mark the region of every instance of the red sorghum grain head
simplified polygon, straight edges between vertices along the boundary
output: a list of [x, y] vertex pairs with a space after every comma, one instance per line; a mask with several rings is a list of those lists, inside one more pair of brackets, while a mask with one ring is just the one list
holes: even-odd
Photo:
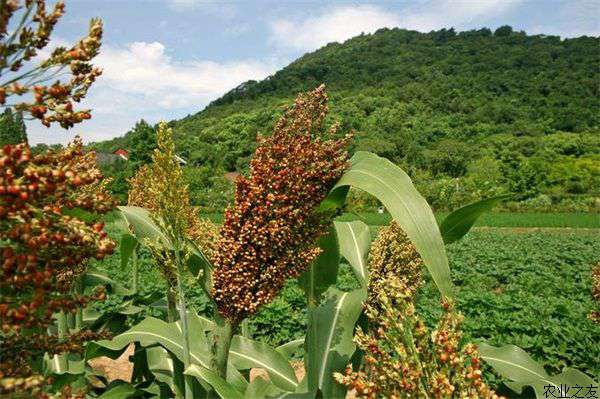
[[[55, 2], [53, 9], [47, 10], [45, 0], [8, 0], [2, 2], [0, 9], [0, 74], [8, 76], [7, 83], [0, 86], [0, 105], [12, 102], [15, 109], [40, 120], [43, 125], [48, 126], [55, 123], [66, 129], [91, 117], [89, 110], [76, 110], [74, 104], [82, 100], [91, 86], [101, 74], [101, 70], [93, 66], [90, 62], [99, 52], [103, 30], [102, 23], [99, 19], [91, 19], [88, 34], [70, 48], [60, 46], [53, 49], [50, 56], [40, 62], [35, 59], [49, 43], [54, 27], [65, 12], [65, 5], [63, 1]], [[12, 38], [8, 33], [8, 29], [16, 29]], [[9, 23], [12, 17], [17, 18], [13, 23]], [[16, 22], [23, 18], [22, 23]], [[13, 95], [12, 101], [7, 101]]]
[[96, 339], [97, 335], [84, 331], [76, 335], [59, 338], [48, 335], [46, 329], [52, 322], [52, 315], [60, 311], [69, 313], [87, 304], [89, 300], [103, 297], [101, 290], [91, 297], [75, 294], [71, 290], [73, 283], [85, 270], [85, 262], [92, 258], [101, 259], [113, 252], [114, 244], [107, 236], [101, 223], [88, 223], [68, 214], [69, 208], [80, 208], [97, 213], [105, 213], [114, 208], [115, 202], [106, 191], [93, 154], [84, 154], [81, 140], [76, 140], [72, 145], [58, 152], [49, 152], [33, 157], [27, 145], [8, 145], [3, 148], [0, 157], [0, 290], [0, 378], [29, 376], [34, 359], [46, 352], [53, 353], [78, 350], [87, 339]]
[[349, 136], [336, 140], [337, 124], [328, 130], [324, 129], [323, 122], [328, 110], [325, 90], [322, 86], [313, 91], [298, 96], [294, 105], [287, 110], [275, 127], [273, 134], [268, 137], [260, 137], [258, 146], [252, 158], [248, 177], [241, 176], [237, 178], [234, 204], [226, 210], [224, 223], [213, 261], [215, 265], [213, 295], [222, 316], [235, 323], [253, 314], [263, 305], [271, 301], [280, 291], [285, 281], [303, 273], [320, 252], [315, 241], [325, 232], [330, 221], [328, 216], [316, 213], [317, 208], [344, 171], [348, 163], [347, 148]]

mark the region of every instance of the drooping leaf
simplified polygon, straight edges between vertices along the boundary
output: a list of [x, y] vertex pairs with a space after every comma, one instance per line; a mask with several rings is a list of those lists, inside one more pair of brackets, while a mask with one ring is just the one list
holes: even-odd
[[44, 372], [48, 375], [52, 374], [56, 375], [69, 374], [82, 374], [85, 370], [85, 361], [79, 357], [73, 354], [56, 354], [51, 356], [45, 353], [44, 358]]
[[303, 346], [305, 341], [304, 338], [300, 338], [281, 345], [274, 349], [287, 359], [290, 359], [297, 350], [302, 346]]
[[169, 387], [176, 397], [181, 397], [184, 391], [183, 370], [183, 363], [176, 358], [175, 359], [163, 348], [159, 346], [146, 348], [146, 355], [149, 369], [157, 380], [169, 386]]
[[566, 397], [559, 395], [562, 387], [566, 386], [571, 387], [577, 386], [584, 387], [592, 385], [598, 389], [599, 385], [586, 375], [580, 371], [570, 368], [565, 368], [562, 373], [552, 376], [548, 375], [542, 366], [536, 362], [522, 349], [513, 345], [508, 345], [501, 347], [495, 347], [485, 344], [481, 344], [478, 349], [482, 359], [492, 367], [497, 373], [512, 381], [506, 384], [511, 389], [520, 394], [526, 386], [532, 387], [535, 392], [537, 398], [545, 398], [549, 396], [545, 395], [549, 390], [555, 393], [556, 397]]
[[300, 276], [298, 280], [300, 287], [304, 290], [309, 301], [317, 302], [321, 295], [332, 285], [336, 283], [340, 259], [340, 254], [337, 237], [332, 226], [328, 234], [320, 238], [318, 244], [322, 251], [321, 253], [305, 273]]
[[[176, 323], [167, 323], [159, 319], [148, 317], [127, 331], [115, 337], [111, 340], [104, 340], [88, 344], [86, 351], [86, 358], [96, 357], [100, 352], [100, 355], [106, 355], [112, 352], [117, 353], [127, 347], [130, 343], [137, 342], [144, 346], [159, 344], [179, 358], [183, 359], [183, 340], [180, 326]], [[210, 350], [206, 344], [206, 340], [200, 339], [191, 340], [190, 354], [192, 362], [207, 367], [210, 363]]]
[[126, 233], [121, 235], [120, 244], [119, 248], [121, 257], [121, 268], [124, 269], [128, 266], [129, 260], [135, 251], [138, 244], [136, 237], [128, 233]]
[[445, 244], [449, 244], [454, 242], [466, 235], [479, 217], [484, 213], [489, 211], [500, 202], [511, 197], [511, 195], [503, 195], [478, 201], [465, 206], [458, 209], [449, 214], [440, 225], [440, 231]]
[[344, 222], [335, 221], [334, 224], [340, 247], [340, 254], [348, 261], [361, 285], [366, 286], [368, 278], [367, 256], [371, 242], [371, 238], [369, 228], [366, 224], [360, 221]]
[[433, 213], [426, 201], [417, 191], [408, 175], [399, 167], [388, 160], [371, 153], [360, 151], [351, 158], [351, 165], [338, 182], [330, 194], [327, 202], [328, 206], [345, 197], [336, 191], [341, 190], [347, 191], [348, 186], [356, 187], [372, 195], [381, 201], [389, 211], [395, 221], [402, 227], [421, 256], [426, 266], [442, 295], [452, 297], [452, 285], [446, 252], [441, 234]]
[[196, 365], [192, 365], [185, 370], [185, 374], [192, 376], [211, 385], [220, 398], [225, 399], [244, 399], [244, 395], [234, 388], [234, 386], [223, 379], [216, 373], [205, 367]]
[[306, 345], [306, 354], [305, 361], [307, 376], [308, 391], [313, 392], [321, 390], [323, 397], [330, 398], [345, 397], [346, 388], [336, 383], [333, 378], [333, 373], [343, 371], [355, 350], [355, 345], [353, 341], [353, 333], [355, 324], [362, 310], [362, 303], [366, 296], [365, 289], [360, 289], [350, 292], [343, 292], [333, 288], [328, 291], [328, 298], [318, 307], [310, 311]]
[[298, 385], [294, 370], [286, 358], [278, 352], [270, 347], [266, 344], [236, 335], [232, 341], [229, 356], [229, 362], [239, 369], [263, 368], [269, 375], [274, 384], [287, 391], [295, 391]]
[[132, 206], [119, 206], [118, 209], [119, 209], [129, 225], [133, 233], [140, 243], [147, 239], [155, 243], [159, 243], [168, 249], [172, 249], [172, 245], [166, 236], [159, 227], [155, 224], [147, 210], [143, 208]]
[[89, 288], [93, 288], [102, 285], [109, 289], [108, 291], [115, 294], [124, 296], [133, 294], [133, 292], [118, 282], [112, 279], [93, 267], [89, 267], [83, 276], [83, 283], [84, 287]]

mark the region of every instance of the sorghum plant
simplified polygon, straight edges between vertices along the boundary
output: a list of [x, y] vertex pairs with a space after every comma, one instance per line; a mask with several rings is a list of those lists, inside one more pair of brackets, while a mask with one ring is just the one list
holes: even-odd
[[100, 290], [90, 297], [73, 291], [74, 284], [85, 271], [85, 262], [90, 258], [101, 259], [112, 253], [114, 245], [105, 232], [101, 223], [89, 224], [69, 214], [68, 209], [81, 208], [92, 212], [105, 213], [114, 208], [115, 203], [106, 190], [92, 153], [84, 154], [81, 141], [77, 141], [59, 152], [50, 152], [33, 157], [27, 145], [5, 145], [0, 158], [0, 232], [1, 273], [0, 284], [0, 392], [11, 386], [16, 390], [25, 387], [36, 388], [27, 381], [44, 381], [34, 375], [39, 374], [38, 362], [44, 353], [55, 354], [80, 351], [83, 343], [93, 339], [98, 339], [99, 335], [83, 330], [74, 334], [64, 331], [58, 336], [49, 335], [46, 330], [53, 322], [53, 315], [59, 312], [72, 313], [87, 304], [90, 299], [103, 299], [104, 293]]
[[[98, 19], [91, 19], [88, 35], [70, 48], [62, 47], [55, 48], [47, 59], [43, 59], [36, 65], [31, 65], [49, 43], [53, 29], [66, 10], [64, 2], [58, 1], [50, 12], [46, 10], [45, 0], [3, 0], [0, 4], [0, 106], [12, 107], [37, 119], [46, 126], [56, 123], [65, 128], [71, 127], [75, 124], [90, 118], [90, 110], [75, 110], [72, 102], [80, 102], [85, 96], [89, 88], [100, 74], [101, 70], [92, 66], [90, 62], [98, 53], [101, 44], [102, 30], [102, 22]], [[10, 104], [9, 99], [12, 95], [22, 97], [32, 96], [32, 101], [18, 101]], [[14, 16], [19, 20], [13, 25], [9, 24]], [[69, 79], [59, 79], [65, 75], [70, 75]]]
[[347, 145], [350, 137], [334, 140], [339, 126], [334, 125], [327, 131], [322, 124], [328, 111], [326, 90], [322, 86], [311, 92], [298, 96], [293, 106], [285, 112], [270, 137], [260, 137], [258, 146], [250, 163], [249, 177], [240, 176], [237, 180], [234, 203], [226, 211], [219, 242], [213, 260], [215, 266], [213, 296], [221, 315], [235, 326], [253, 314], [263, 305], [269, 302], [278, 295], [287, 279], [295, 277], [303, 273], [320, 252], [315, 241], [326, 232], [332, 218], [317, 212], [317, 208], [348, 166]]
[[[201, 248], [204, 254], [209, 257], [213, 254], [218, 235], [218, 228], [210, 221], [199, 217], [197, 210], [190, 205], [189, 192], [187, 186], [184, 181], [182, 171], [175, 156], [172, 132], [162, 123], [157, 134], [158, 147], [153, 154], [151, 164], [141, 166], [133, 177], [129, 180], [130, 188], [128, 196], [128, 205], [142, 207], [148, 210], [158, 223], [168, 229], [174, 235], [176, 228], [179, 237], [185, 237], [193, 242]], [[167, 300], [171, 309], [170, 319], [174, 318], [177, 276], [174, 254], [159, 246], [149, 243], [150, 252], [168, 285]], [[172, 227], [165, 225], [165, 220], [173, 220], [177, 223]]]
[[[173, 321], [175, 310], [179, 308], [179, 317], [181, 321], [183, 340], [183, 363], [186, 368], [191, 365], [186, 303], [183, 285], [187, 269], [186, 265], [190, 253], [188, 242], [190, 240], [197, 244], [205, 254], [212, 254], [216, 237], [216, 229], [212, 223], [200, 219], [196, 211], [190, 204], [188, 188], [185, 182], [181, 168], [175, 155], [172, 129], [168, 128], [166, 123], [160, 123], [157, 133], [157, 146], [152, 157], [152, 164], [142, 167], [131, 181], [132, 187], [129, 194], [129, 204], [144, 207], [150, 211], [150, 216], [167, 238], [173, 248], [165, 248], [163, 243], [147, 241], [146, 244], [168, 285], [167, 299], [169, 307], [169, 321]], [[185, 397], [189, 399], [192, 395], [190, 378], [185, 376]]]
[[370, 323], [371, 330], [367, 332], [359, 328], [355, 336], [355, 343], [365, 352], [363, 365], [356, 372], [349, 366], [345, 375], [337, 373], [335, 377], [339, 382], [355, 390], [359, 398], [498, 398], [481, 379], [481, 364], [475, 346], [470, 343], [461, 348], [461, 315], [454, 311], [452, 304], [446, 300], [442, 301], [443, 315], [434, 332], [429, 332], [423, 321], [416, 313], [414, 302], [417, 291], [421, 285], [420, 260], [419, 255], [399, 226], [393, 222], [389, 227], [383, 228], [378, 238], [371, 248], [369, 263], [371, 272], [369, 295], [365, 311]]

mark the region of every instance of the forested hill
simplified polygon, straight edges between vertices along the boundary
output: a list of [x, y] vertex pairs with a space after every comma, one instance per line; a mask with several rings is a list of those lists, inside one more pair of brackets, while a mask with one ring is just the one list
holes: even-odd
[[[415, 180], [434, 193], [425, 193], [436, 203], [441, 196], [478, 196], [500, 191], [515, 191], [521, 199], [559, 200], [576, 195], [594, 196], [600, 185], [600, 97], [599, 93], [600, 39], [589, 37], [561, 40], [558, 36], [528, 35], [505, 26], [493, 32], [488, 29], [456, 33], [452, 28], [427, 34], [399, 29], [382, 29], [373, 34], [355, 37], [341, 44], [333, 43], [302, 57], [262, 82], [247, 82], [225, 95], [200, 112], [173, 123], [177, 133], [179, 150], [192, 164], [226, 171], [243, 170], [252, 151], [257, 133], [268, 133], [283, 104], [289, 103], [296, 93], [326, 83], [330, 96], [331, 119], [341, 121], [343, 128], [356, 131], [355, 149], [371, 150], [407, 168]], [[125, 138], [101, 144], [106, 150], [130, 144], [137, 134], [134, 128]]]

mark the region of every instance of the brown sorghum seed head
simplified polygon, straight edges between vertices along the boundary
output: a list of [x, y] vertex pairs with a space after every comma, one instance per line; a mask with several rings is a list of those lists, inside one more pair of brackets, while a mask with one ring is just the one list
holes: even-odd
[[293, 106], [287, 110], [277, 124], [271, 137], [259, 137], [259, 143], [251, 161], [249, 176], [237, 178], [234, 204], [225, 212], [225, 219], [213, 261], [215, 265], [213, 295], [221, 315], [233, 322], [238, 322], [253, 314], [263, 305], [269, 302], [279, 293], [287, 279], [296, 277], [303, 272], [320, 253], [315, 241], [327, 230], [329, 218], [316, 212], [318, 206], [342, 174], [349, 163], [346, 148], [349, 138], [336, 139], [337, 125], [326, 131], [322, 125], [328, 110], [325, 90], [322, 86], [313, 91], [298, 96]]

